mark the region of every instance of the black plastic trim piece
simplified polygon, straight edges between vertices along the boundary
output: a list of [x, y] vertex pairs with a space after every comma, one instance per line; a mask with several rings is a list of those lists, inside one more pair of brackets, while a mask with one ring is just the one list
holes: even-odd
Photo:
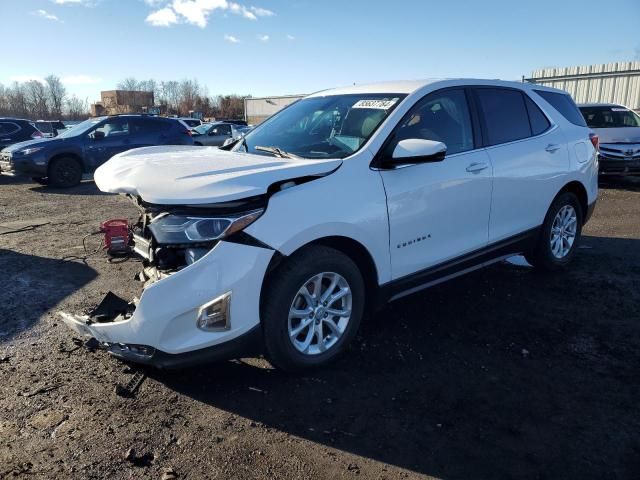
[[243, 231], [239, 231], [223, 239], [223, 241], [228, 242], [245, 245], [266, 249], [271, 250], [275, 250], [274, 248]]

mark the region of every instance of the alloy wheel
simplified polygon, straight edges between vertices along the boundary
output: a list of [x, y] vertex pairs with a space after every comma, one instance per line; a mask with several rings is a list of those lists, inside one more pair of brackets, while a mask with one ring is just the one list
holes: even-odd
[[550, 242], [551, 252], [556, 259], [561, 259], [567, 256], [571, 250], [577, 235], [577, 214], [573, 206], [569, 205], [564, 205], [558, 212], [554, 219], [551, 227]]
[[290, 307], [288, 319], [288, 330], [289, 338], [296, 350], [305, 355], [317, 355], [327, 351], [335, 345], [344, 333], [350, 320], [353, 298], [351, 289], [345, 278], [335, 272], [323, 272], [312, 277], [301, 286], [297, 292]]

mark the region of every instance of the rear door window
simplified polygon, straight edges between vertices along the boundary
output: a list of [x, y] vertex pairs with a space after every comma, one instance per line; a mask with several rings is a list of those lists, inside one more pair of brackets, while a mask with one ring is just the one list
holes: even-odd
[[531, 128], [523, 94], [519, 90], [499, 88], [480, 88], [476, 90], [481, 113], [486, 129], [486, 144], [495, 145], [523, 139], [531, 136]]
[[525, 94], [525, 101], [527, 108], [531, 125], [532, 135], [538, 135], [542, 133], [548, 129], [551, 125], [549, 121], [545, 115], [537, 105]]
[[577, 106], [571, 97], [567, 94], [560, 93], [541, 90], [533, 90], [550, 104], [568, 121], [576, 125], [586, 127], [587, 125]]
[[17, 132], [20, 128], [18, 125], [12, 122], [0, 122], [0, 135], [10, 135]]

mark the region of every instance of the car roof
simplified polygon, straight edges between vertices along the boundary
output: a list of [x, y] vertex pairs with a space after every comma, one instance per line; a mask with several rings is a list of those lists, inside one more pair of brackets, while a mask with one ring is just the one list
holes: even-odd
[[320, 97], [330, 95], [365, 94], [411, 94], [431, 85], [438, 84], [438, 88], [444, 88], [450, 86], [463, 86], [467, 85], [486, 86], [496, 86], [516, 88], [524, 90], [530, 90], [534, 89], [566, 94], [568, 92], [558, 89], [536, 84], [494, 79], [456, 78], [447, 79], [441, 78], [430, 78], [432, 79], [397, 81], [393, 81], [349, 86], [319, 91], [308, 96], [313, 97]]
[[11, 117], [0, 117], [0, 121], [16, 121], [29, 122], [31, 123], [32, 121], [27, 119]]
[[624, 108], [628, 108], [623, 105], [612, 103], [598, 103], [592, 102], [594, 103], [584, 103], [578, 104], [578, 107], [609, 107]]

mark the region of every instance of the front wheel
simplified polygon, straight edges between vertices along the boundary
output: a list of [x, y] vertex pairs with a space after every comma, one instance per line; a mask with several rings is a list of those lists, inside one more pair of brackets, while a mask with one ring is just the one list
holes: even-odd
[[342, 252], [323, 246], [312, 246], [290, 257], [266, 282], [262, 295], [262, 317], [265, 347], [268, 358], [277, 367], [286, 371], [297, 371], [326, 365], [345, 350], [356, 334], [364, 311], [365, 290], [363, 278], [356, 264]]
[[574, 257], [581, 234], [583, 219], [583, 211], [577, 198], [572, 192], [564, 192], [556, 198], [547, 212], [536, 246], [532, 251], [527, 253], [525, 257], [530, 264], [543, 270], [552, 271], [565, 267]]
[[71, 157], [63, 157], [55, 160], [49, 165], [48, 174], [49, 184], [55, 187], [68, 188], [78, 185], [82, 179], [82, 168], [78, 161]]

